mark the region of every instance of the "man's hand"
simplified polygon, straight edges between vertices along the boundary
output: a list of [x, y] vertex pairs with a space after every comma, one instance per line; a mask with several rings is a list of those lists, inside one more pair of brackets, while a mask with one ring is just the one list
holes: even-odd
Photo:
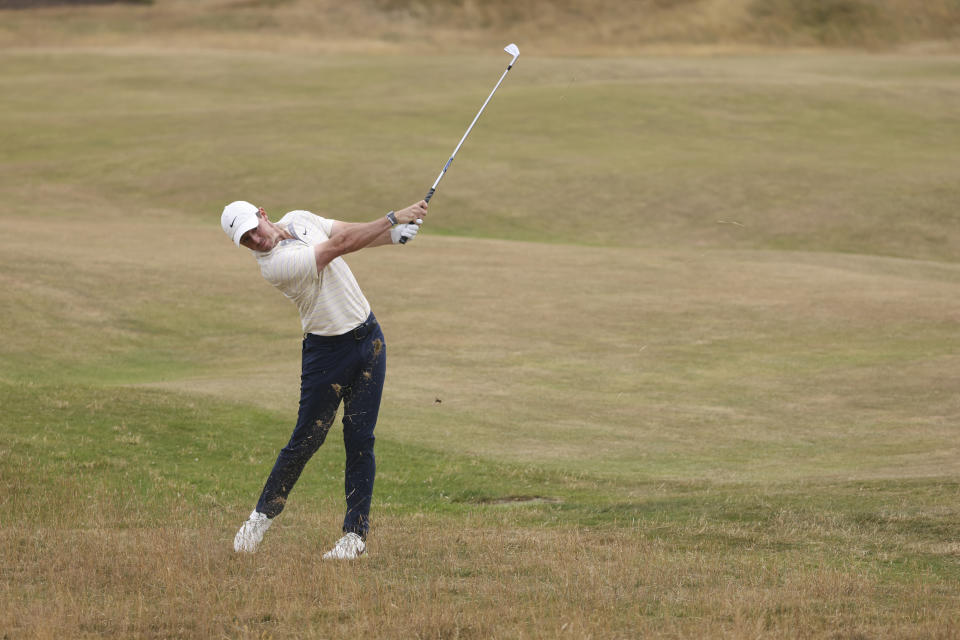
[[406, 224], [399, 224], [390, 229], [390, 235], [392, 243], [395, 244], [400, 243], [403, 237], [404, 242], [410, 242], [416, 236], [423, 221], [419, 218], [412, 223]]
[[412, 223], [419, 220], [418, 224], [422, 224], [423, 219], [427, 214], [427, 205], [426, 201], [422, 200], [421, 201], [401, 210], [395, 212], [399, 224]]

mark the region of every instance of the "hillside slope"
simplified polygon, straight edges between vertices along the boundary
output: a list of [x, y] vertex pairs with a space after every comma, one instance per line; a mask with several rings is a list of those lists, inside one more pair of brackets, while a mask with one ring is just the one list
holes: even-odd
[[5, 11], [0, 22], [0, 46], [28, 46], [69, 43], [85, 45], [155, 41], [168, 46], [187, 43], [221, 47], [322, 47], [357, 50], [427, 49], [477, 47], [506, 39], [519, 40], [540, 53], [627, 53], [641, 50], [699, 48], [713, 49], [843, 47], [882, 49], [917, 46], [955, 49], [960, 35], [960, 4], [952, 0], [641, 0], [626, 3], [613, 0], [533, 0], [524, 4], [502, 0], [362, 0], [346, 3], [329, 0], [212, 0], [198, 4], [189, 0], [149, 0], [92, 6], [90, 0], [0, 0], [0, 8], [34, 6], [35, 10]]
[[[522, 58], [465, 144], [431, 204], [430, 234], [640, 247], [834, 251], [953, 261], [960, 255], [956, 150], [960, 145], [956, 106], [960, 101], [960, 62], [953, 58], [825, 55], [774, 57], [587, 59]], [[95, 211], [100, 219], [123, 219], [132, 209], [164, 219], [187, 217], [203, 225], [237, 192], [273, 211], [304, 207], [355, 219], [422, 198], [508, 58], [496, 51], [481, 56], [333, 56], [150, 52], [21, 52], [0, 56], [0, 85], [8, 108], [0, 114], [0, 133], [5, 133], [0, 182], [7, 215], [57, 217]]]

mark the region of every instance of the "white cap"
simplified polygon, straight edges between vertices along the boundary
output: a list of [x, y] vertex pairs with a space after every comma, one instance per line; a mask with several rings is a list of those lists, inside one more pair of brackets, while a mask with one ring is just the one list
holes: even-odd
[[236, 246], [240, 247], [240, 240], [244, 233], [258, 226], [259, 222], [258, 214], [259, 208], [250, 203], [245, 201], [236, 201], [227, 205], [224, 209], [221, 218], [221, 225], [224, 231]]

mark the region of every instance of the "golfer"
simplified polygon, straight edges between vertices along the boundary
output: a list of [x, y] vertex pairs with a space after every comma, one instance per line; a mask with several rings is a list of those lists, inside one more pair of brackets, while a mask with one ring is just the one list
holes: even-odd
[[280, 452], [253, 512], [235, 535], [234, 547], [236, 552], [255, 552], [272, 520], [282, 512], [288, 496], [309, 459], [323, 443], [342, 401], [345, 407], [342, 423], [346, 455], [345, 476], [346, 512], [342, 528], [343, 536], [323, 557], [327, 559], [352, 559], [364, 554], [375, 471], [374, 434], [385, 376], [386, 356], [384, 336], [349, 267], [341, 256], [364, 248], [413, 241], [428, 211], [425, 200], [367, 223], [349, 223], [321, 217], [307, 211], [291, 211], [273, 223], [263, 209], [241, 200], [225, 206], [221, 219], [222, 228], [235, 245], [249, 248], [258, 262], [263, 277], [297, 305], [303, 327], [301, 390], [298, 419], [290, 440]]

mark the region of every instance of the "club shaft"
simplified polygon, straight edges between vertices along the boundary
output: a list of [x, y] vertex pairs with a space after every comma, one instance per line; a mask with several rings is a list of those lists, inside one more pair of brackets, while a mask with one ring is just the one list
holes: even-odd
[[433, 184], [425, 200], [429, 201], [447, 170], [469, 134], [486, 107], [512, 67], [513, 61], [503, 73], [495, 86], [485, 101], [444, 166], [442, 170]]

